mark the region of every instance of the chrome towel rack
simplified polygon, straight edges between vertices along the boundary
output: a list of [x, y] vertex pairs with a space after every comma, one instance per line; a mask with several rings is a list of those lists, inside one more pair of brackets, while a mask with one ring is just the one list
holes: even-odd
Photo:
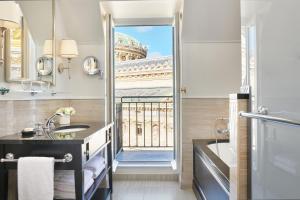
[[[15, 157], [13, 153], [7, 153], [5, 157], [6, 158], [1, 158], [0, 161], [1, 163], [8, 162], [18, 162], [18, 159], [13, 158]], [[63, 159], [55, 159], [54, 161], [57, 163], [67, 163], [72, 161], [73, 159], [73, 158], [72, 154], [68, 153], [66, 154], [65, 154]]]
[[241, 111], [239, 114], [242, 117], [250, 118], [259, 119], [267, 121], [275, 122], [280, 123], [287, 124], [291, 125], [300, 126], [300, 122], [292, 120], [279, 117], [271, 116], [270, 116], [266, 114], [254, 113]]

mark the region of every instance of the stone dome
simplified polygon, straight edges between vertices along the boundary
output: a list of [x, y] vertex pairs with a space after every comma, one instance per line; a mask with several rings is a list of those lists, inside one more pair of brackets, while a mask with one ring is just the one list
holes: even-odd
[[136, 39], [128, 35], [121, 33], [116, 32], [115, 35], [115, 61], [117, 62], [130, 60], [143, 59], [147, 57], [147, 51], [148, 51], [147, 47], [140, 42]]

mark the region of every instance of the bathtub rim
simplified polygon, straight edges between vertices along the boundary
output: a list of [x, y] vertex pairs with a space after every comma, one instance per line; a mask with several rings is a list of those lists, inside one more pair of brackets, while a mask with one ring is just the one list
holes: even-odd
[[[215, 155], [217, 155], [217, 157], [221, 159], [225, 164], [226, 165], [230, 168], [232, 164], [232, 152], [230, 148], [230, 143], [228, 142], [219, 142], [218, 140], [218, 145], [215, 141], [215, 143], [211, 143], [207, 144], [207, 146], [211, 151], [215, 153]], [[226, 144], [229, 145], [225, 148], [228, 149], [228, 152], [224, 152], [226, 153], [220, 156], [221, 155], [218, 155], [217, 149], [216, 152], [215, 152], [210, 148], [217, 148], [216, 146], [221, 145], [223, 144]], [[219, 146], [219, 150], [222, 151], [222, 146]], [[226, 157], [226, 158], [224, 161], [224, 157]], [[212, 146], [213, 144], [214, 146]], [[228, 161], [228, 165], [227, 163]]]
[[[216, 139], [194, 139], [193, 142], [194, 149], [195, 153], [197, 153], [204, 159], [206, 163], [210, 165], [214, 171], [214, 173], [218, 176], [217, 178], [221, 180], [221, 184], [228, 190], [229, 193], [230, 189], [230, 182], [229, 173], [230, 169], [228, 165], [211, 150], [207, 147], [207, 145], [216, 143]], [[228, 143], [230, 139], [221, 139], [223, 140], [218, 140], [218, 143]]]

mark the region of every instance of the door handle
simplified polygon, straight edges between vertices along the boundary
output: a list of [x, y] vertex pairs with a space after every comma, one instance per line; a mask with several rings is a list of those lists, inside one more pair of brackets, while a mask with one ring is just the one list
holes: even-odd
[[182, 94], [186, 94], [187, 92], [187, 91], [186, 87], [182, 87], [181, 86], [180, 91]]
[[259, 114], [266, 115], [268, 114], [268, 108], [264, 106], [259, 106], [258, 109], [257, 113]]

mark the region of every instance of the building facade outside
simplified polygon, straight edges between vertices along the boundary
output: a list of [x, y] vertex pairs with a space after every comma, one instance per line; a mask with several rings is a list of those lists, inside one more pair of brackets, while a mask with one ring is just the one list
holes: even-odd
[[154, 57], [152, 58], [147, 57], [147, 47], [134, 38], [130, 36], [120, 33], [115, 33], [115, 95], [117, 104], [122, 103], [122, 135], [123, 145], [129, 149], [143, 148], [162, 149], [160, 148], [168, 149], [172, 148], [174, 144], [173, 123], [173, 56]]

